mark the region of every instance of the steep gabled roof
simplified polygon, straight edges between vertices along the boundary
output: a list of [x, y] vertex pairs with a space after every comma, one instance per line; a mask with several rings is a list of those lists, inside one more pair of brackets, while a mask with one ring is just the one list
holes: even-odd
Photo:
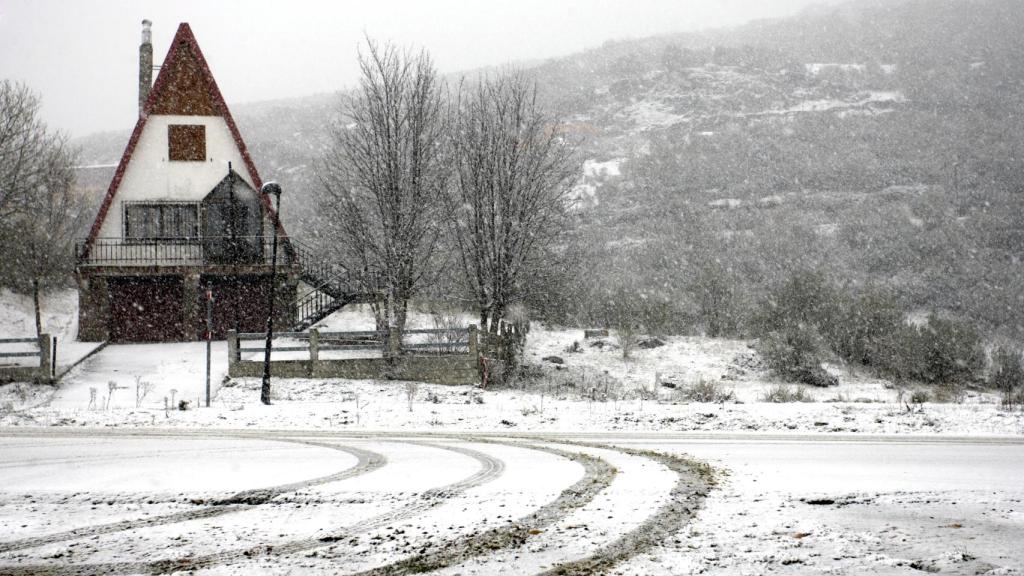
[[[177, 31], [124, 152], [90, 232], [85, 251], [90, 249], [99, 232], [116, 195], [150, 114], [217, 116], [223, 117], [257, 190], [262, 187], [261, 179], [237, 127], [188, 23], [181, 23]], [[277, 218], [269, 199], [264, 194], [259, 195], [268, 214], [277, 225], [279, 234], [286, 235]]]

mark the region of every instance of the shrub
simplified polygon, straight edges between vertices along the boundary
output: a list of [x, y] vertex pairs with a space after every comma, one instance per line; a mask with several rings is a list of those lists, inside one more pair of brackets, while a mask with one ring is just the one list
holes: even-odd
[[919, 405], [927, 402], [930, 400], [930, 396], [927, 390], [921, 389], [916, 389], [911, 392], [909, 399], [909, 404]]
[[923, 340], [924, 366], [921, 380], [928, 383], [939, 384], [973, 381], [984, 366], [984, 354], [980, 338], [974, 330], [964, 324], [940, 318], [933, 314], [929, 318], [928, 324], [919, 331]]
[[677, 401], [712, 403], [720, 403], [729, 401], [733, 399], [735, 394], [730, 390], [724, 390], [722, 386], [716, 381], [700, 378], [698, 381], [688, 386], [677, 389], [674, 395]]
[[755, 322], [762, 334], [791, 330], [804, 326], [817, 327], [830, 326], [836, 323], [840, 316], [839, 294], [820, 271], [803, 270], [795, 272], [785, 281], [774, 288], [763, 303]]
[[1003, 393], [1003, 404], [1007, 406], [1013, 405], [1015, 400], [1022, 395], [1017, 391], [1024, 392], [1024, 364], [1022, 360], [1024, 353], [1017, 349], [1004, 347], [997, 350], [993, 355], [993, 364], [988, 381], [989, 386]]
[[880, 372], [900, 382], [912, 381], [936, 385], [959, 386], [976, 380], [984, 365], [985, 358], [980, 338], [974, 330], [967, 325], [931, 314], [924, 326], [902, 326], [880, 341], [883, 345], [876, 351], [873, 363]]
[[616, 336], [624, 358], [628, 358], [635, 346], [637, 337], [643, 328], [644, 300], [641, 296], [627, 289], [620, 289], [609, 296], [605, 304], [605, 324], [615, 329]]
[[696, 270], [689, 287], [694, 296], [700, 321], [704, 326], [706, 335], [711, 338], [737, 334], [739, 325], [739, 310], [735, 279], [731, 277], [728, 269], [716, 260], [709, 260], [696, 265]]
[[832, 350], [839, 356], [848, 361], [867, 366], [877, 367], [883, 363], [886, 353], [890, 350], [892, 336], [900, 332], [905, 326], [903, 313], [895, 299], [877, 290], [867, 290], [855, 296], [842, 298], [842, 309], [839, 320], [825, 330], [824, 336]]
[[931, 391], [931, 397], [934, 402], [941, 403], [949, 403], [962, 404], [966, 399], [966, 389], [961, 385], [957, 383], [950, 383], [937, 386]]
[[762, 338], [758, 345], [758, 351], [769, 368], [777, 375], [787, 380], [819, 387], [824, 387], [838, 385], [838, 379], [822, 368], [820, 355], [822, 348], [821, 339], [815, 330], [805, 325], [799, 325], [780, 332], [773, 332]]
[[803, 386], [796, 386], [792, 387], [785, 385], [777, 385], [766, 390], [762, 396], [762, 401], [772, 403], [809, 402], [814, 402], [815, 400], [806, 390]]
[[630, 358], [633, 350], [635, 349], [638, 337], [636, 327], [628, 323], [623, 323], [616, 328], [616, 337], [618, 344], [622, 351], [623, 358]]

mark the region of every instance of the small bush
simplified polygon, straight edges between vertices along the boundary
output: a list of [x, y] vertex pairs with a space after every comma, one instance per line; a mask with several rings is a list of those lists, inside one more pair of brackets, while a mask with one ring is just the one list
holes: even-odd
[[676, 390], [674, 396], [677, 401], [712, 403], [720, 403], [730, 401], [735, 397], [731, 390], [725, 390], [717, 381], [701, 379], [690, 385]]
[[772, 403], [815, 402], [815, 400], [807, 391], [803, 386], [797, 386], [777, 385], [766, 390], [762, 396], [762, 401]]
[[993, 356], [993, 364], [988, 381], [989, 386], [1001, 392], [1003, 396], [1002, 403], [1007, 406], [1017, 403], [1024, 393], [1024, 364], [1022, 360], [1023, 355], [1021, 350], [1003, 347], [997, 350]]
[[779, 376], [788, 380], [817, 387], [825, 387], [838, 385], [838, 379], [824, 370], [821, 366], [820, 352], [822, 348], [821, 340], [817, 332], [805, 325], [801, 325], [789, 328], [781, 332], [773, 332], [760, 340], [757, 349], [768, 367]]
[[622, 351], [623, 358], [630, 358], [632, 353], [636, 346], [638, 338], [636, 328], [628, 324], [622, 324], [616, 330], [616, 337], [618, 344]]
[[419, 384], [413, 381], [409, 381], [405, 383], [404, 389], [406, 397], [408, 410], [409, 412], [413, 412], [413, 407], [416, 396], [419, 389]]
[[790, 331], [805, 326], [830, 326], [835, 324], [840, 315], [838, 292], [828, 281], [822, 272], [810, 270], [795, 271], [786, 281], [774, 287], [762, 306], [754, 322], [762, 333], [781, 332]]
[[731, 269], [716, 260], [708, 259], [696, 265], [696, 270], [689, 287], [694, 296], [698, 311], [699, 319], [704, 326], [706, 335], [713, 338], [737, 334], [740, 323], [740, 314], [739, 297], [737, 293], [737, 283], [734, 278]]
[[956, 383], [951, 383], [938, 386], [933, 389], [931, 393], [932, 400], [938, 403], [949, 403], [962, 404], [966, 398], [966, 389], [962, 386]]
[[927, 390], [921, 389], [914, 389], [909, 398], [910, 404], [922, 404], [927, 402], [930, 400], [930, 396]]
[[886, 351], [890, 348], [892, 336], [899, 333], [905, 326], [903, 313], [894, 298], [877, 290], [867, 290], [855, 296], [844, 296], [840, 320], [827, 328], [824, 332], [824, 336], [829, 345], [836, 354], [847, 361], [866, 366], [878, 367]]
[[970, 327], [952, 320], [944, 319], [932, 314], [924, 326], [904, 326], [891, 335], [889, 343], [878, 365], [882, 372], [900, 381], [915, 381], [927, 384], [946, 385], [959, 385], [975, 381], [984, 364], [984, 354], [979, 336]]

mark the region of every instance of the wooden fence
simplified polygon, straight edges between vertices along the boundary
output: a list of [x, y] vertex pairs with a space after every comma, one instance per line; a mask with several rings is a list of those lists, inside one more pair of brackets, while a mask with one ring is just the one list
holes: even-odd
[[[478, 332], [474, 325], [467, 328], [404, 330], [401, 342], [393, 342], [400, 352], [396, 359], [385, 358], [384, 352], [398, 335], [394, 332], [367, 331], [357, 332], [321, 332], [315, 329], [308, 332], [283, 332], [274, 334], [273, 353], [287, 357], [271, 361], [271, 375], [286, 377], [369, 379], [384, 377], [447, 384], [475, 384], [480, 382]], [[258, 377], [262, 375], [264, 346], [245, 346], [249, 342], [266, 340], [266, 333], [236, 333], [228, 332], [229, 373], [230, 377]], [[336, 352], [356, 353], [356, 357], [336, 357]], [[364, 354], [380, 351], [380, 356]], [[245, 357], [255, 353], [256, 357]]]
[[[53, 378], [55, 367], [54, 363], [55, 355], [56, 339], [45, 333], [36, 338], [0, 338], [0, 382], [46, 380]], [[3, 358], [30, 358], [38, 357], [38, 364], [34, 366], [7, 365]], [[12, 350], [12, 348], [24, 348], [24, 344], [35, 344], [35, 350]]]

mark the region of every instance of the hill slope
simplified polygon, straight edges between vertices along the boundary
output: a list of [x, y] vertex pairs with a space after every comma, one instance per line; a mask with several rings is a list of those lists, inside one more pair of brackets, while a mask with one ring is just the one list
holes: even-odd
[[[593, 50], [531, 66], [544, 96], [566, 121], [567, 131], [579, 140], [583, 164], [578, 192], [582, 202], [578, 272], [571, 283], [544, 293], [545, 312], [567, 320], [600, 321], [601, 303], [618, 293], [641, 294], [685, 328], [702, 325], [700, 277], [722, 274], [734, 288], [731, 305], [739, 318], [747, 315], [768, 286], [798, 267], [822, 268], [838, 283], [890, 286], [908, 309], [942, 308], [1010, 333], [1024, 334], [1024, 270], [1020, 261], [1024, 246], [1024, 156], [1024, 6], [1015, 0], [861, 0], [809, 10], [793, 18], [756, 22], [740, 28], [609, 43]], [[232, 107], [263, 175], [280, 181], [287, 191], [282, 215], [293, 234], [315, 241], [316, 162], [326, 142], [325, 125], [334, 117], [337, 95], [323, 95]], [[86, 164], [113, 163], [125, 139], [103, 135], [84, 139]]]

